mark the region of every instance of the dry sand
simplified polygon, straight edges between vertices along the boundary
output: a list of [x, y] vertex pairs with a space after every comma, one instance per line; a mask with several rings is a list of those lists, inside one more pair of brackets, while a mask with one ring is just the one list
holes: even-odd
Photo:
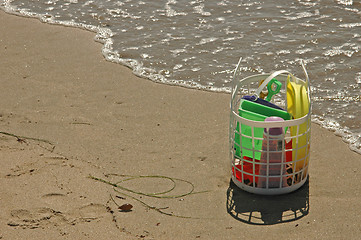
[[[360, 155], [350, 151], [340, 138], [316, 125], [312, 125], [312, 138], [309, 182], [296, 193], [274, 197], [262, 197], [243, 192], [230, 183], [230, 173], [228, 147], [229, 95], [205, 92], [157, 84], [134, 76], [128, 68], [105, 61], [100, 52], [101, 45], [93, 41], [94, 33], [76, 29], [40, 23], [36, 20], [6, 14], [0, 10], [0, 84], [1, 88], [0, 119], [0, 239], [287, 239], [357, 239], [361, 234], [361, 202]], [[113, 182], [121, 181], [120, 174], [135, 175], [160, 175], [186, 180], [194, 184], [194, 192], [207, 191], [174, 199], [152, 198], [124, 192], [139, 200], [117, 192], [108, 184], [91, 179], [89, 175]], [[172, 180], [163, 178], [138, 178], [121, 184], [126, 187], [143, 192], [163, 191], [172, 187]], [[192, 185], [186, 182], [176, 181], [175, 189], [170, 194], [176, 195], [189, 192]], [[130, 204], [134, 207], [128, 212], [119, 211], [117, 205]], [[3, 132], [23, 136], [19, 139]], [[172, 216], [159, 213], [155, 208]]]

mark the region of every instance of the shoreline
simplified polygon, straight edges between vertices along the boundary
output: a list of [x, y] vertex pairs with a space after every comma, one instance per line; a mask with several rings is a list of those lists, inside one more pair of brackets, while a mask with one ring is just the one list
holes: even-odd
[[[0, 11], [1, 28], [0, 46], [2, 99], [0, 117], [1, 131], [26, 137], [47, 140], [52, 144], [32, 139], [19, 140], [11, 136], [0, 134], [0, 155], [3, 167], [0, 172], [1, 195], [0, 208], [0, 239], [84, 239], [95, 238], [106, 239], [112, 237], [124, 239], [214, 239], [244, 237], [251, 238], [260, 237], [274, 239], [282, 237], [322, 239], [357, 238], [361, 233], [361, 225], [358, 220], [361, 204], [359, 200], [361, 189], [359, 174], [359, 154], [351, 151], [341, 138], [315, 124], [312, 124], [310, 171], [309, 186], [302, 191], [296, 191], [292, 198], [303, 207], [309, 203], [307, 214], [292, 221], [261, 227], [246, 223], [227, 211], [229, 202], [242, 204], [242, 199], [259, 202], [255, 205], [238, 206], [238, 217], [255, 208], [267, 209], [268, 201], [233, 188], [230, 179], [228, 147], [229, 94], [214, 93], [159, 84], [134, 76], [129, 68], [106, 61], [99, 50], [101, 45], [93, 41], [94, 33], [78, 29], [42, 23], [36, 19], [19, 17]], [[191, 183], [198, 194], [187, 195], [178, 199], [141, 199], [150, 206], [165, 207], [164, 212], [192, 218], [183, 218], [165, 215], [146, 207], [140, 202], [115, 192], [111, 186], [90, 179], [89, 175], [115, 182], [121, 180], [115, 174], [151, 176], [158, 175], [181, 179]], [[162, 191], [170, 186], [157, 178], [145, 181], [127, 181], [128, 186], [144, 192]], [[190, 186], [183, 182], [177, 182], [175, 195], [189, 191]], [[130, 204], [134, 206], [131, 212], [119, 212], [116, 204]]]
[[[30, 12], [22, 12], [22, 14], [16, 12], [13, 8], [7, 5], [1, 9], [3, 11], [7, 14], [25, 18], [36, 19], [43, 23], [59, 26], [68, 27], [88, 31], [94, 34], [93, 40], [98, 43], [102, 44], [102, 53], [105, 59], [111, 63], [115, 63], [128, 68], [133, 71], [132, 67], [127, 63], [123, 61], [123, 59], [115, 57], [112, 51], [111, 35], [113, 34], [110, 29], [83, 24], [72, 25], [72, 23], [62, 21], [58, 21], [52, 22], [45, 18], [41, 15]], [[349, 131], [347, 127], [340, 128], [336, 128], [333, 122], [330, 123], [325, 120], [319, 120], [324, 117], [313, 115], [313, 119], [312, 122], [331, 132], [333, 132], [336, 137], [341, 137], [343, 141], [348, 145], [350, 150], [355, 152], [361, 155], [361, 150], [358, 145], [353, 143], [353, 139], [358, 135]], [[164, 83], [161, 81], [156, 80], [145, 77], [139, 77], [156, 83], [165, 84], [171, 86], [179, 87], [183, 87], [187, 89], [205, 91], [213, 93], [230, 94], [227, 88], [222, 89], [212, 88], [208, 88], [205, 86], [197, 85], [197, 87], [193, 86], [193, 87], [186, 84], [179, 83], [177, 84]], [[138, 74], [132, 73], [136, 76]]]

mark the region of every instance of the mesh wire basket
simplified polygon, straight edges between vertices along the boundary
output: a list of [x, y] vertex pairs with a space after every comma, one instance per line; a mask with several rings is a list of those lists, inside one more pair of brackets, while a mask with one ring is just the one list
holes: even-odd
[[[311, 106], [310, 97], [310, 86], [307, 72], [302, 62], [300, 62], [305, 74], [305, 80], [295, 77], [287, 71], [282, 70], [267, 74], [259, 74], [240, 79], [240, 60], [234, 74], [231, 98], [231, 108], [229, 133], [231, 166], [232, 170], [232, 180], [239, 188], [252, 193], [268, 195], [274, 195], [292, 192], [302, 186], [307, 181], [310, 152]], [[251, 95], [255, 99], [259, 99], [265, 87], [270, 91], [271, 80], [280, 82], [282, 85], [277, 93], [270, 102], [272, 106], [254, 105], [254, 102], [248, 100]]]

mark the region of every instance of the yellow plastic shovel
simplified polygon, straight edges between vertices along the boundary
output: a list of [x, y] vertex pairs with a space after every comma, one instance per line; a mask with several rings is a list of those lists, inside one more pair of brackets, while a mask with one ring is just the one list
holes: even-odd
[[[302, 80], [296, 78], [291, 74], [289, 74], [287, 80], [287, 111], [292, 115], [294, 119], [300, 118], [308, 114], [310, 107], [310, 103], [308, 93], [308, 83]], [[290, 128], [291, 136], [294, 137], [292, 141], [293, 157], [293, 161], [297, 161], [293, 168], [294, 172], [298, 172], [308, 165], [308, 160], [309, 140], [310, 137], [309, 134], [305, 134], [310, 123], [307, 120], [307, 122], [300, 124], [298, 128], [296, 125]], [[306, 174], [306, 171], [303, 172]]]

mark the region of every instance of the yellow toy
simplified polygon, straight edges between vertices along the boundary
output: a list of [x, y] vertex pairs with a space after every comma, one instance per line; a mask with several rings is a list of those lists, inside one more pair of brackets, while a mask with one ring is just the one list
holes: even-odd
[[[290, 73], [287, 78], [287, 111], [291, 114], [294, 119], [300, 118], [308, 114], [310, 109], [310, 101], [308, 93], [308, 83], [296, 78]], [[292, 148], [297, 150], [293, 152], [293, 162], [297, 161], [293, 168], [295, 172], [302, 170], [306, 166], [308, 165], [309, 158], [307, 153], [309, 152], [310, 138], [310, 134], [305, 134], [310, 126], [310, 122], [308, 121], [297, 126], [294, 126], [290, 129], [292, 138]]]

